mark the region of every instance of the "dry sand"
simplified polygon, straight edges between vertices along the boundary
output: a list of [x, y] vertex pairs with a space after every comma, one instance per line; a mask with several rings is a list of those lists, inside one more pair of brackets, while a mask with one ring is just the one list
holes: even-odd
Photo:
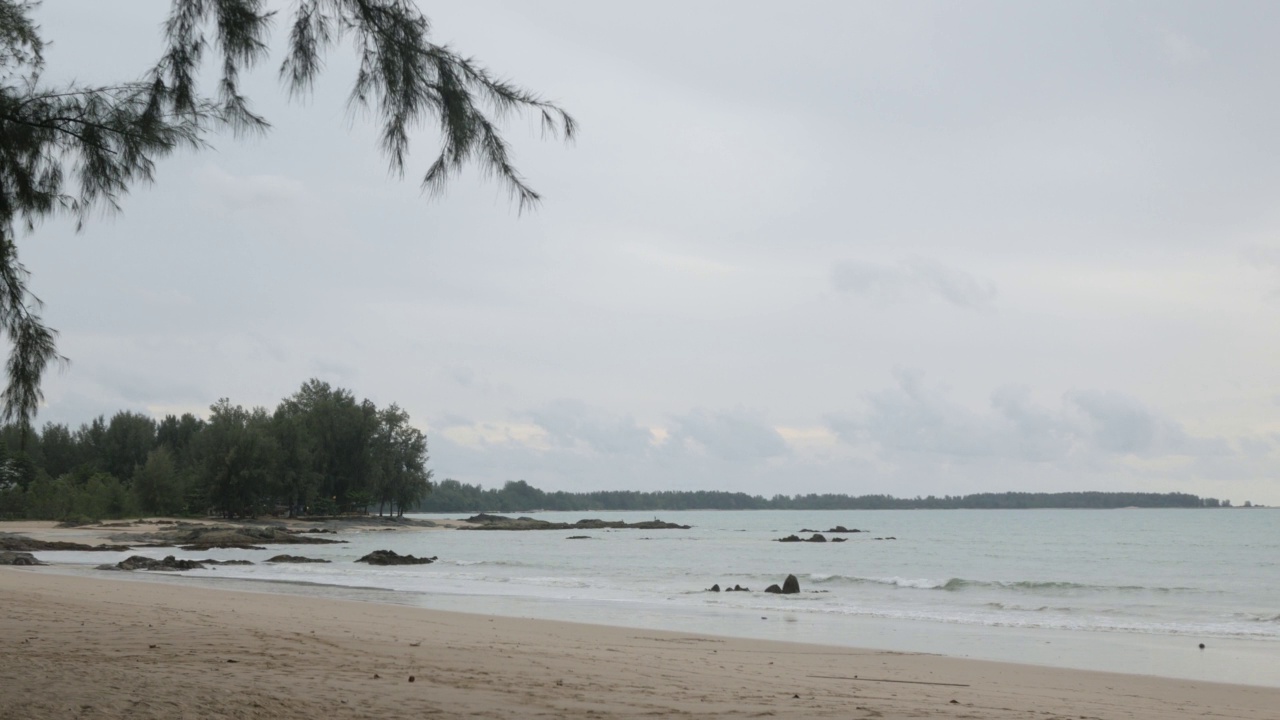
[[1280, 689], [1224, 685], [865, 650], [803, 645], [443, 612], [389, 605], [57, 574], [46, 568], [0, 568], [0, 718], [400, 718], [443, 717], [528, 718], [692, 717], [1078, 719], [1207, 717], [1273, 719], [1280, 717]]

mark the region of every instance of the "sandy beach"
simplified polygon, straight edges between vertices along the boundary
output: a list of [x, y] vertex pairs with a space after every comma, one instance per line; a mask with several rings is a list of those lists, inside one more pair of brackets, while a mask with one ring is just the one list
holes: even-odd
[[539, 717], [596, 718], [660, 717], [967, 718], [1276, 718], [1280, 689], [1203, 683], [877, 651], [792, 644], [446, 612], [391, 605], [59, 574], [46, 568], [0, 568], [0, 643], [0, 718], [282, 718]]

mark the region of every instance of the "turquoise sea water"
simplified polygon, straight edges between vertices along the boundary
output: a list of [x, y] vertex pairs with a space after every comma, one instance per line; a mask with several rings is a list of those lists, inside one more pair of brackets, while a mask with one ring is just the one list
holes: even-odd
[[[1280, 687], [1280, 512], [1269, 510], [1134, 510], [922, 511], [699, 511], [660, 513], [661, 519], [693, 526], [690, 530], [348, 532], [349, 545], [304, 547], [305, 554], [334, 560], [331, 565], [229, 566], [159, 580], [174, 582], [206, 582], [470, 611], [910, 651]], [[378, 547], [440, 558], [427, 566], [375, 568], [351, 561]], [[842, 543], [777, 543], [774, 539], [809, 528], [821, 531], [839, 525], [863, 530]], [[539, 513], [531, 516], [569, 523], [588, 516], [632, 521], [654, 519], [651, 513]], [[43, 559], [87, 567], [113, 559], [100, 554], [43, 553]], [[217, 551], [184, 555], [262, 561], [279, 548], [263, 551]], [[758, 592], [795, 573], [804, 592], [787, 597]], [[751, 593], [706, 592], [712, 584], [749, 586]], [[148, 549], [147, 554], [161, 556], [173, 550]]]

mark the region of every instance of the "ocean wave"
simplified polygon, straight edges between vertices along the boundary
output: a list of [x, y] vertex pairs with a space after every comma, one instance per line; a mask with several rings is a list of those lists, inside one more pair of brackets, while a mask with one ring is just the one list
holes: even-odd
[[1000, 581], [978, 580], [955, 577], [945, 579], [890, 577], [865, 577], [815, 573], [809, 576], [809, 581], [816, 584], [839, 584], [854, 585], [865, 584], [886, 585], [910, 589], [935, 590], [957, 592], [973, 589], [993, 589], [1032, 593], [1072, 591], [1083, 591], [1103, 593], [1112, 592], [1152, 592], [1156, 593], [1197, 592], [1196, 588], [1182, 587], [1151, 587], [1136, 585], [1105, 585], [1081, 583], [1066, 581]]

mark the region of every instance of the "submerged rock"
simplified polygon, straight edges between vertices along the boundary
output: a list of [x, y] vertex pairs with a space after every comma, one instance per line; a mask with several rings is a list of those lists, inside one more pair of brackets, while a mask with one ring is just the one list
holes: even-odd
[[435, 561], [438, 557], [424, 558], [419, 558], [412, 555], [400, 555], [393, 551], [389, 550], [377, 550], [357, 560], [356, 562], [362, 562], [374, 565], [395, 565], [428, 564]]
[[780, 594], [784, 591], [776, 584], [768, 586], [765, 590], [766, 593]]
[[281, 554], [267, 559], [266, 562], [271, 563], [329, 563], [329, 560], [304, 557], [286, 554]]

